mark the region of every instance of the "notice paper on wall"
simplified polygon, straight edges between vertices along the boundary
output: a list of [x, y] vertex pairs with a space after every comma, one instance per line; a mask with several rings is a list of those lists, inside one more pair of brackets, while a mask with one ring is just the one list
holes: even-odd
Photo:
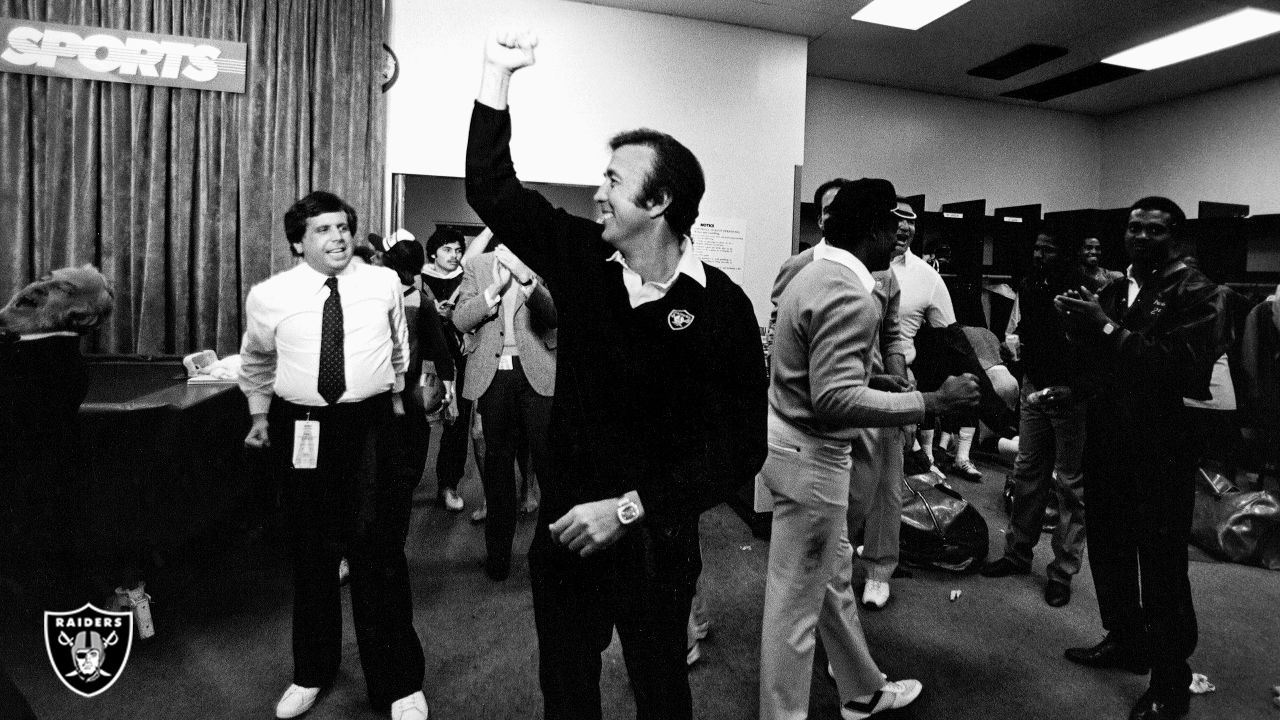
[[735, 218], [700, 218], [694, 223], [690, 233], [695, 254], [700, 260], [723, 271], [735, 282], [741, 285], [744, 280], [745, 246], [745, 221]]

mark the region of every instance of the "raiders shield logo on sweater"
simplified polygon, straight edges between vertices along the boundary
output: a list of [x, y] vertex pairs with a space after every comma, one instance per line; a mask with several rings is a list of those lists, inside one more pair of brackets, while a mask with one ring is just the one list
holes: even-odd
[[673, 309], [668, 316], [668, 324], [671, 329], [676, 331], [685, 329], [693, 322], [694, 317], [689, 311], [682, 309]]

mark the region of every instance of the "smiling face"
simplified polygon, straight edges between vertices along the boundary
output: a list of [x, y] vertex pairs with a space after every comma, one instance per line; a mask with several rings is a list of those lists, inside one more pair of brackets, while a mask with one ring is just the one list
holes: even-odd
[[644, 184], [652, 168], [655, 153], [652, 148], [642, 145], [623, 145], [615, 149], [605, 173], [604, 180], [593, 197], [600, 214], [600, 220], [604, 226], [602, 236], [605, 241], [616, 246], [650, 226], [654, 221], [661, 222], [661, 218], [651, 216], [651, 206], [640, 202]]
[[1102, 250], [1099, 238], [1085, 238], [1082, 244], [1079, 252], [1081, 264], [1090, 270], [1099, 267]]
[[[910, 246], [914, 239], [916, 234], [916, 221], [913, 219], [899, 218], [895, 236], [895, 244], [893, 250], [893, 256], [896, 257], [904, 255]], [[905, 211], [911, 211], [910, 205], [900, 201], [898, 205], [899, 209]]]
[[301, 239], [294, 243], [295, 252], [299, 252], [308, 266], [322, 274], [329, 275], [336, 275], [343, 271], [352, 260], [354, 245], [346, 213], [339, 211], [326, 213], [307, 218], [305, 230]]

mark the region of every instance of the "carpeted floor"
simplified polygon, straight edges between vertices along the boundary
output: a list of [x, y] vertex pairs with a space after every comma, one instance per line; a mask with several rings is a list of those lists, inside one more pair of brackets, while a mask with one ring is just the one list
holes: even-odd
[[[289, 679], [290, 590], [281, 537], [270, 531], [251, 540], [229, 531], [194, 549], [191, 558], [176, 560], [150, 581], [157, 637], [135, 646], [119, 682], [102, 696], [87, 700], [69, 693], [54, 676], [44, 652], [39, 610], [14, 601], [0, 611], [0, 659], [41, 718], [87, 720], [123, 718], [267, 718]], [[926, 687], [918, 702], [885, 718], [1074, 720], [1080, 718], [1122, 718], [1145, 687], [1145, 678], [1117, 671], [1091, 671], [1062, 660], [1062, 648], [1101, 639], [1088, 565], [1075, 582], [1073, 602], [1062, 610], [1047, 607], [1041, 597], [1047, 538], [1041, 541], [1034, 575], [994, 580], [921, 571], [893, 582], [893, 598], [885, 611], [863, 614], [862, 621], [879, 663], [892, 678], [917, 677]], [[536, 646], [526, 564], [520, 552], [509, 581], [493, 584], [480, 571], [484, 533], [467, 518], [481, 494], [472, 469], [462, 486], [468, 512], [453, 515], [436, 505], [431, 476], [419, 487], [408, 547], [415, 597], [415, 622], [427, 653], [426, 692], [433, 720], [542, 717], [536, 677]], [[1200, 623], [1200, 644], [1191, 664], [1216, 685], [1218, 691], [1192, 699], [1192, 720], [1244, 720], [1280, 717], [1269, 689], [1280, 682], [1280, 572], [1216, 562], [1193, 550], [1191, 576]], [[759, 627], [768, 543], [755, 539], [732, 511], [723, 505], [704, 515], [705, 585], [714, 624], [691, 675], [697, 718], [745, 720], [756, 716]], [[377, 718], [367, 705], [348, 616], [343, 672], [308, 718]], [[1004, 469], [984, 463], [985, 483], [952, 482], [983, 511], [991, 530], [993, 556], [1003, 548], [1004, 513], [999, 506]], [[601, 682], [607, 719], [635, 717], [623, 663], [616, 642], [606, 654]], [[835, 689], [823, 670], [815, 670], [811, 715], [816, 720], [838, 719]], [[526, 548], [534, 519], [522, 519], [516, 548]], [[826, 666], [820, 649], [815, 669]]]

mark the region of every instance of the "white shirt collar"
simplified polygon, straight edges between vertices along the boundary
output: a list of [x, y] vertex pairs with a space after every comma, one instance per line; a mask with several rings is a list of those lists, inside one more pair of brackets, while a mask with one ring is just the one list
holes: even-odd
[[695, 256], [690, 239], [686, 238], [681, 242], [681, 255], [675, 271], [670, 278], [662, 282], [654, 281], [644, 282], [639, 274], [630, 267], [620, 251], [616, 251], [607, 260], [621, 264], [624, 284], [628, 292], [632, 308], [663, 298], [681, 274], [686, 275], [703, 287], [706, 287], [706, 275], [702, 262]]
[[823, 243], [814, 246], [814, 260], [828, 260], [850, 268], [862, 283], [867, 291], [871, 292], [876, 286], [874, 278], [863, 262], [851, 253], [846, 250]]

